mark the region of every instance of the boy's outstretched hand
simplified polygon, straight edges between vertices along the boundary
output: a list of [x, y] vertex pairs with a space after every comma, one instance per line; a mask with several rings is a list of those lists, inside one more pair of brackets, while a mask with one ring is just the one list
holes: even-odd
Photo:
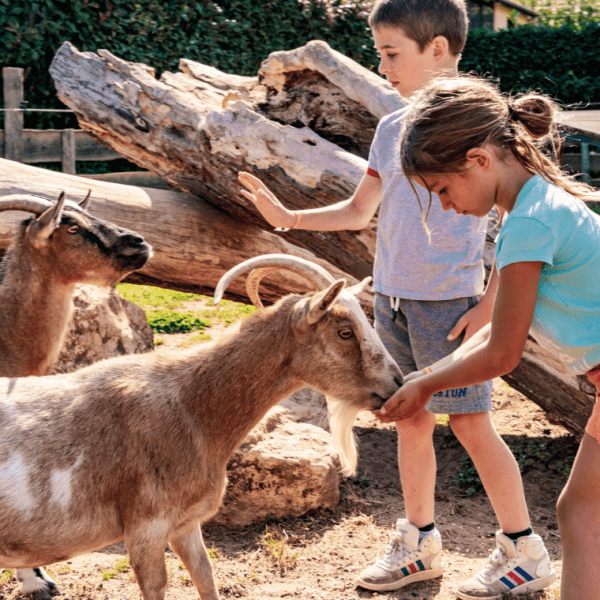
[[432, 395], [427, 392], [419, 381], [418, 375], [409, 381], [405, 378], [405, 382], [402, 386], [392, 397], [387, 400], [381, 408], [372, 412], [382, 423], [389, 423], [399, 421], [410, 418], [425, 406]]
[[247, 172], [238, 172], [238, 181], [248, 189], [241, 189], [241, 194], [246, 198], [253, 202], [263, 217], [274, 227], [288, 228], [293, 226], [295, 222], [295, 213], [285, 208], [277, 198], [261, 180]]

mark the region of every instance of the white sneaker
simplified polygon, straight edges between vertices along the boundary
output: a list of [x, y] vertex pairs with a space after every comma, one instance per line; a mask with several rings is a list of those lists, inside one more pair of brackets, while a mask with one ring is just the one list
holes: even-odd
[[493, 599], [502, 599], [506, 593], [517, 595], [541, 590], [552, 584], [557, 578], [542, 539], [539, 535], [534, 534], [520, 537], [515, 542], [499, 531], [496, 534], [496, 547], [482, 571], [461, 585], [456, 592], [457, 597], [462, 600]]
[[357, 580], [358, 585], [369, 590], [382, 591], [396, 590], [411, 583], [435, 578], [442, 575], [441, 554], [442, 543], [440, 533], [435, 529], [430, 533], [419, 543], [419, 529], [409, 523], [404, 519], [399, 519], [396, 524], [395, 529], [390, 535], [390, 541], [383, 556], [360, 574]]

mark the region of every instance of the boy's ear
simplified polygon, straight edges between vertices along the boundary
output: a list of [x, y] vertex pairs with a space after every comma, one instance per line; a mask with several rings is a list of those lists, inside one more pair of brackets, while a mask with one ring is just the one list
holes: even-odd
[[449, 45], [448, 41], [446, 37], [440, 35], [435, 37], [431, 42], [432, 46], [433, 54], [434, 58], [441, 59], [449, 54]]
[[488, 168], [492, 163], [492, 157], [489, 151], [484, 148], [479, 147], [470, 149], [466, 154], [467, 161], [471, 161], [472, 164], [477, 164], [484, 168]]

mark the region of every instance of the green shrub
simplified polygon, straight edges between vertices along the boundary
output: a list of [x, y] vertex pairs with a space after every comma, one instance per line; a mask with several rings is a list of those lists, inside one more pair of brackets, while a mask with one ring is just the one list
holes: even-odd
[[[181, 57], [199, 61], [227, 72], [255, 76], [262, 61], [273, 51], [294, 49], [313, 39], [325, 40], [334, 48], [372, 70], [376, 70], [377, 60], [366, 18], [373, 0], [216, 0], [169, 0], [35, 0], [25, 3], [0, 0], [0, 29], [3, 33], [0, 61], [3, 65], [25, 68], [25, 99], [32, 108], [65, 108], [57, 97], [48, 69], [57, 50], [64, 41], [70, 41], [81, 51], [96, 51], [103, 48], [126, 60], [145, 63], [155, 68], [158, 77], [165, 70], [176, 71]], [[561, 27], [528, 26], [497, 32], [482, 30], [470, 32], [460, 69], [498, 77], [504, 91], [519, 92], [533, 88], [542, 90], [566, 103], [600, 101], [600, 25], [593, 21]], [[78, 127], [74, 116], [26, 112], [25, 128]]]
[[182, 313], [166, 309], [160, 309], [149, 313], [147, 319], [149, 326], [157, 333], [185, 333], [197, 330], [203, 330], [210, 324], [190, 313]]
[[470, 32], [460, 65], [462, 72], [474, 72], [480, 75], [488, 74], [499, 80], [500, 86], [504, 92], [518, 93], [534, 89], [545, 93], [565, 104], [600, 102], [600, 54], [597, 49], [600, 45], [600, 23], [591, 23], [581, 29], [566, 27], [555, 28], [540, 26], [526, 26], [495, 32], [480, 30]]

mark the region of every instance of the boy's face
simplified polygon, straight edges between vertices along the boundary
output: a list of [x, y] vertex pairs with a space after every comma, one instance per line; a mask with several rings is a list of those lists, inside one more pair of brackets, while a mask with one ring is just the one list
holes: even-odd
[[403, 97], [408, 97], [425, 84], [440, 68], [440, 62], [436, 57], [434, 45], [430, 44], [421, 52], [417, 43], [406, 35], [401, 27], [391, 26], [380, 26], [372, 30], [376, 50], [380, 57], [379, 71]]

